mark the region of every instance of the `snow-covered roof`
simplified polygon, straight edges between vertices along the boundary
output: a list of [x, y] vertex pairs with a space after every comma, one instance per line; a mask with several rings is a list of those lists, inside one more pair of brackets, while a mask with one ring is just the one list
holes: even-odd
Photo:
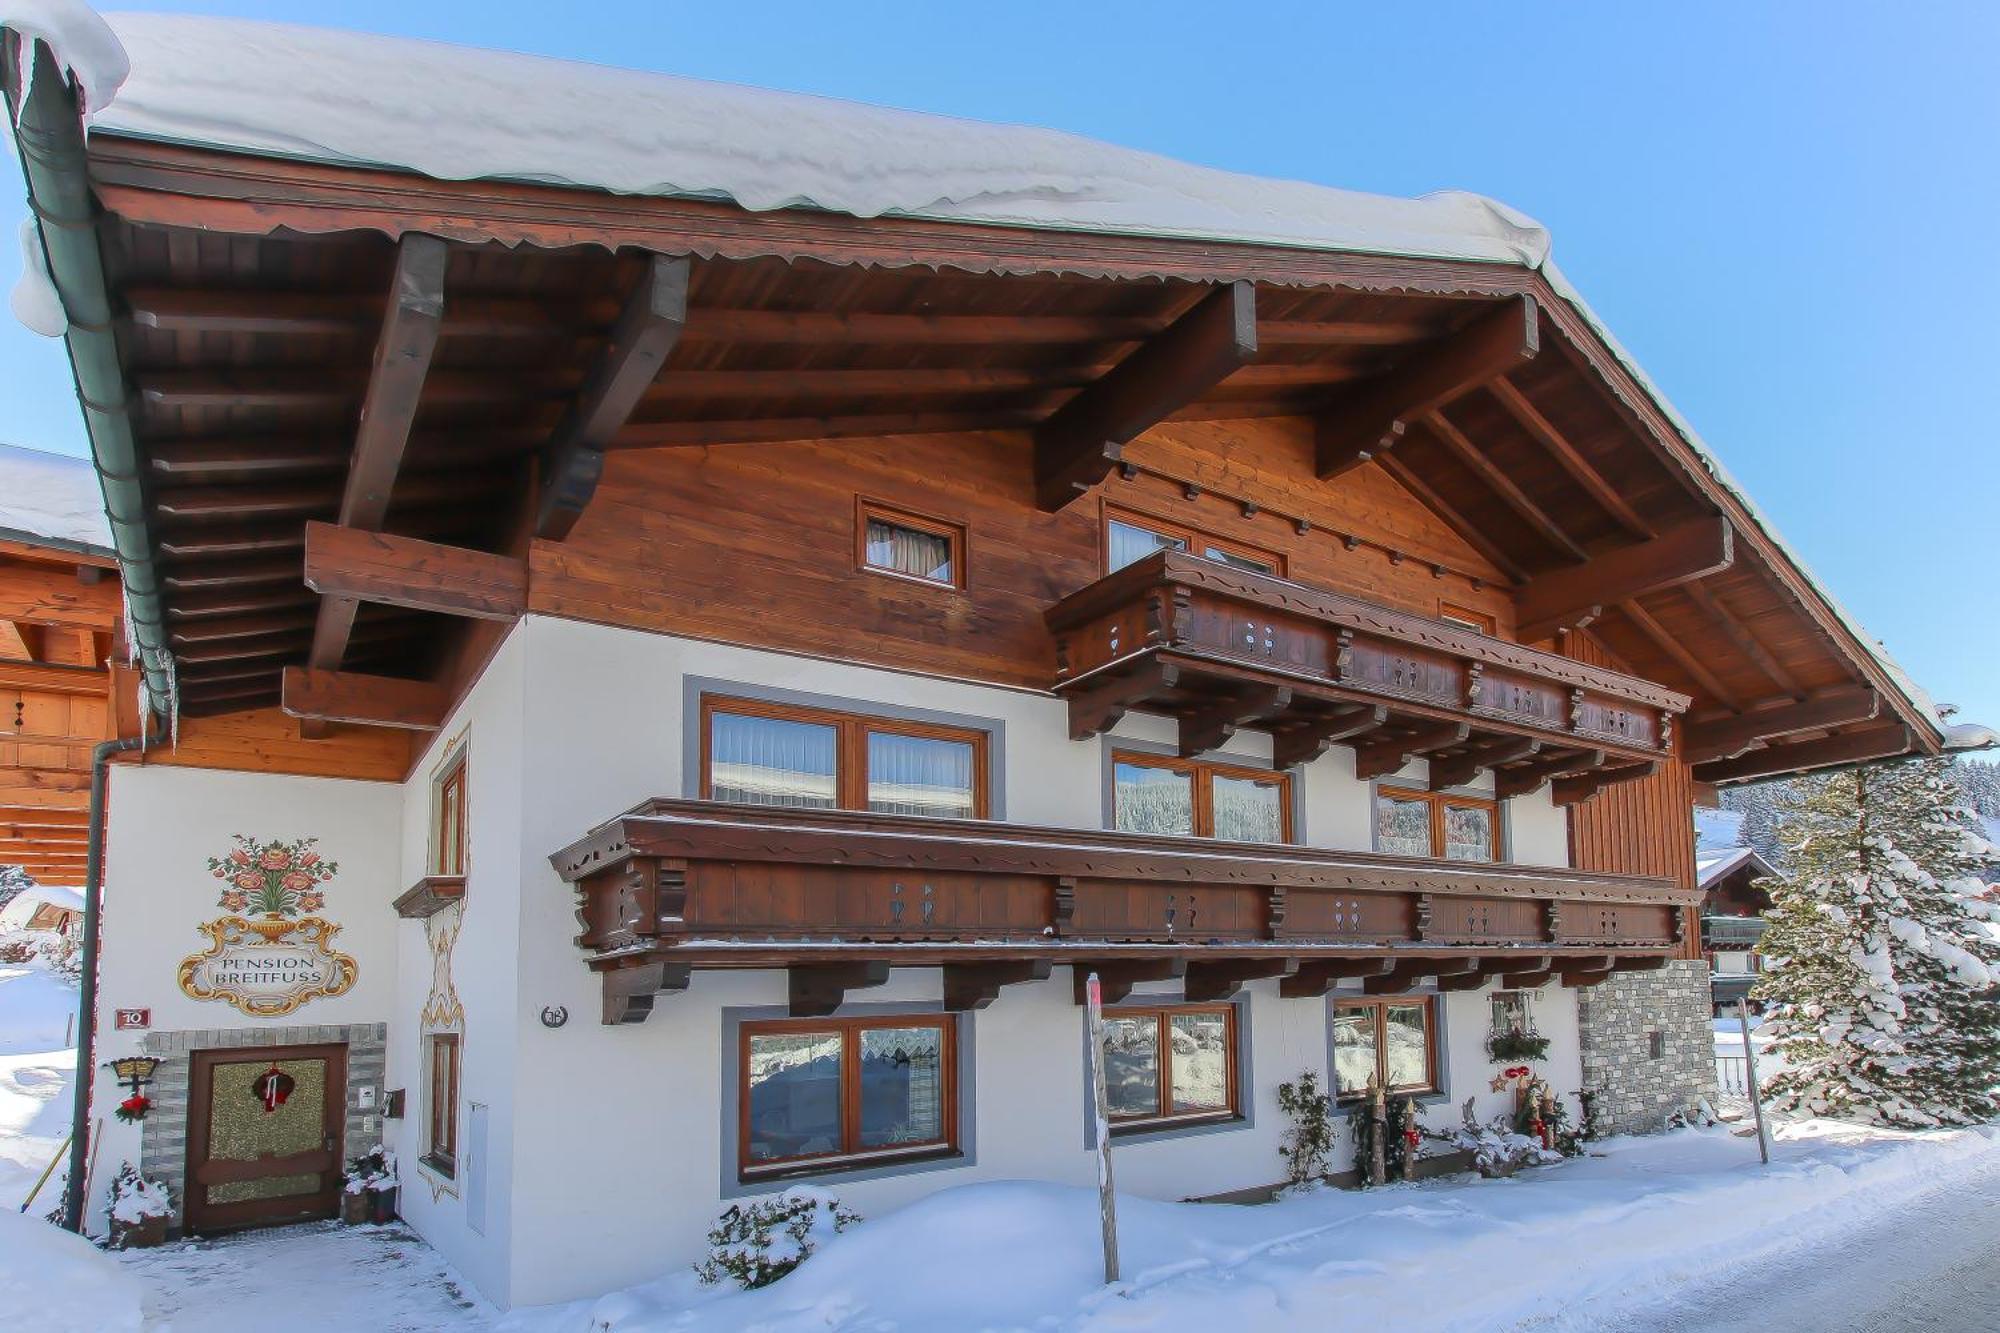
[[37, 883], [22, 890], [0, 909], [0, 930], [25, 928], [37, 908], [45, 904], [71, 911], [82, 911], [83, 903], [80, 891], [58, 886]]
[[1697, 885], [1704, 889], [1748, 864], [1760, 875], [1774, 875], [1776, 870], [1757, 852], [1749, 847], [1736, 847], [1704, 856], [1698, 856], [1695, 864]]
[[111, 554], [111, 537], [98, 478], [90, 460], [0, 444], [0, 537], [37, 543], [55, 541], [88, 548], [106, 555]]
[[1742, 845], [1741, 829], [1744, 821], [1743, 811], [1719, 808], [1696, 807], [1693, 812], [1693, 820], [1697, 836], [1697, 856], [1713, 855], [1736, 849]]
[[1682, 435], [1698, 462], [1813, 587], [1919, 716], [1959, 746], [1992, 741], [1983, 727], [1944, 729], [1935, 703], [1819, 583], [1679, 413], [1553, 264], [1547, 230], [1509, 206], [1458, 190], [1404, 199], [1210, 169], [1045, 128], [997, 125], [682, 77], [407, 39], [246, 20], [129, 13], [108, 16], [109, 34], [79, 0], [11, 0], [6, 25], [49, 37], [84, 89], [93, 130], [327, 163], [391, 167], [449, 180], [504, 178], [637, 194], [729, 200], [747, 209], [814, 208], [866, 217], [887, 216], [1513, 264], [1535, 269], [1581, 314]]

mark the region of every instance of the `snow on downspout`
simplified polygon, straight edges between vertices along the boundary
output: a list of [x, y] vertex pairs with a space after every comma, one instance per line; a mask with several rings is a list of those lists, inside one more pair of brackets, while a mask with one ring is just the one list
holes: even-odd
[[[94, 113], [109, 105], [130, 73], [130, 61], [122, 45], [103, 19], [82, 0], [0, 0], [0, 28], [17, 34], [17, 107], [25, 106], [32, 84], [36, 42], [47, 45], [59, 66], [77, 87], [79, 106], [86, 124]], [[48, 266], [40, 229], [32, 218], [21, 224], [22, 273], [9, 298], [11, 310], [21, 324], [44, 337], [61, 337], [67, 330], [66, 314]]]

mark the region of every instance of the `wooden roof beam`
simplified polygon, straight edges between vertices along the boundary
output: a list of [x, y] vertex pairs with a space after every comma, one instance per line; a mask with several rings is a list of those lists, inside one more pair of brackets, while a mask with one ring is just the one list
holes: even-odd
[[1397, 453], [1383, 453], [1377, 460], [1389, 475], [1514, 583], [1525, 582], [1527, 569], [1495, 543], [1481, 525], [1471, 520], [1435, 490], [1419, 471], [1409, 466]]
[[448, 702], [444, 688], [431, 682], [288, 666], [282, 672], [280, 709], [290, 716], [324, 722], [373, 726], [429, 732], [441, 727]]
[[527, 566], [521, 559], [385, 533], [363, 531], [315, 522], [306, 524], [306, 547], [303, 576], [306, 586], [329, 597], [354, 602], [367, 602], [466, 618], [511, 621], [526, 612]]
[[1716, 702], [1734, 712], [1742, 712], [1742, 706], [1737, 695], [1721, 682], [1707, 666], [1634, 598], [1618, 602], [1618, 609], [1642, 635], [1686, 672], [1692, 680]]
[[1726, 608], [1712, 592], [1696, 583], [1690, 583], [1684, 590], [1690, 599], [1715, 622], [1724, 637], [1754, 662], [1767, 677], [1794, 701], [1803, 702], [1807, 694], [1796, 677], [1775, 657], [1737, 616]]
[[1193, 401], [1255, 358], [1258, 351], [1254, 284], [1234, 281], [1213, 291], [1097, 381], [1084, 388], [1034, 429], [1036, 503], [1045, 511], [1058, 511], [1105, 477], [1120, 458], [1123, 445], [1177, 409]]
[[586, 508], [603, 473], [603, 454], [658, 376], [686, 324], [690, 264], [688, 258], [649, 255], [645, 271], [626, 302], [608, 340], [579, 393], [555, 429], [544, 452], [534, 535], [551, 540], [563, 540]]
[[1071, 965], [1073, 998], [1078, 1008], [1087, 1005], [1087, 979], [1092, 972], [1099, 976], [1101, 1004], [1105, 1006], [1120, 1004], [1128, 998], [1137, 982], [1180, 980], [1186, 976], [1188, 965], [1186, 958], [1176, 956], [1162, 959], [1116, 959], [1100, 961], [1079, 961]]
[[1905, 755], [1915, 746], [1909, 727], [1899, 724], [1851, 731], [1816, 740], [1768, 746], [1731, 758], [1696, 765], [1692, 772], [1697, 781], [1715, 783], [1744, 782], [1830, 767], [1848, 766]]
[[1130, 708], [1151, 698], [1156, 693], [1174, 688], [1179, 680], [1179, 668], [1172, 663], [1164, 662], [1155, 654], [1150, 654], [1127, 669], [1107, 671], [1082, 688], [1066, 693], [1070, 739], [1078, 742], [1111, 730]]
[[1339, 980], [1351, 978], [1372, 978], [1386, 976], [1394, 970], [1397, 961], [1391, 957], [1349, 959], [1310, 958], [1303, 962], [1295, 974], [1284, 976], [1280, 983], [1281, 998], [1322, 998], [1331, 991]]
[[1300, 970], [1301, 960], [1296, 957], [1277, 956], [1258, 958], [1239, 958], [1208, 961], [1192, 960], [1188, 965], [1183, 994], [1186, 1001], [1198, 1003], [1217, 1002], [1232, 998], [1246, 981], [1273, 978], [1291, 978]]
[[1655, 531], [1605, 478], [1529, 400], [1517, 387], [1503, 379], [1489, 384], [1489, 389], [1507, 412], [1546, 449], [1568, 475], [1627, 531], [1642, 539], [1654, 537]]
[[1008, 985], [1048, 980], [1054, 964], [1048, 960], [1023, 960], [1019, 961], [995, 961], [946, 965], [942, 970], [944, 1012], [959, 1013], [984, 1009], [996, 1000], [1001, 989]]
[[[378, 530], [386, 516], [438, 336], [444, 309], [444, 285], [449, 249], [440, 238], [408, 232], [399, 245], [388, 305], [377, 341], [338, 513], [341, 526]], [[308, 653], [308, 665], [318, 669], [338, 669], [346, 653], [359, 605], [351, 597], [323, 596]], [[324, 735], [319, 724], [304, 724], [302, 735]]]
[[1517, 638], [1527, 644], [1551, 637], [1559, 630], [1579, 627], [1599, 617], [1603, 607], [1672, 587], [1691, 585], [1695, 580], [1731, 567], [1734, 560], [1734, 532], [1726, 519], [1719, 516], [1690, 521], [1645, 542], [1615, 548], [1577, 567], [1551, 572], [1533, 580], [1517, 594]]
[[1728, 719], [1688, 725], [1684, 732], [1683, 757], [1688, 763], [1697, 764], [1738, 756], [1758, 743], [1810, 731], [1816, 731], [1872, 720], [1880, 715], [1883, 701], [1877, 692], [1863, 685], [1822, 692], [1807, 700], [1753, 710]]
[[850, 991], [878, 987], [888, 982], [891, 966], [887, 960], [794, 965], [788, 969], [789, 1012], [793, 1018], [824, 1017], [836, 1012]]
[[1368, 978], [1363, 984], [1364, 993], [1370, 995], [1384, 995], [1405, 993], [1421, 978], [1429, 976], [1439, 980], [1477, 972], [1482, 964], [1477, 957], [1435, 959], [1417, 958], [1399, 962], [1391, 971], [1383, 975]]
[[1532, 296], [1511, 298], [1449, 337], [1420, 347], [1383, 376], [1355, 387], [1318, 416], [1316, 427], [1317, 475], [1328, 480], [1389, 452], [1416, 422], [1467, 392], [1499, 378], [1534, 357], [1539, 351], [1538, 313]]
[[1470, 470], [1553, 549], [1572, 560], [1580, 562], [1588, 559], [1588, 553], [1501, 468], [1440, 412], [1434, 412], [1422, 419], [1422, 427], [1462, 464]]

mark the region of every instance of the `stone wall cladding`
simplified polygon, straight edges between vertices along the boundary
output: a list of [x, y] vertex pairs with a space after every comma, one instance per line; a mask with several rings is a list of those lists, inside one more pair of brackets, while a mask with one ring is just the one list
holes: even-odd
[[1580, 1050], [1584, 1088], [1595, 1093], [1599, 1128], [1606, 1133], [1654, 1133], [1663, 1129], [1669, 1117], [1717, 1094], [1711, 1020], [1712, 1006], [1708, 963], [1702, 960], [1674, 960], [1655, 972], [1618, 972], [1601, 984], [1579, 991]]
[[[141, 1172], [169, 1185], [176, 1208], [175, 1230], [184, 1222], [191, 1052], [221, 1048], [249, 1048], [346, 1043], [347, 1047], [347, 1101], [342, 1159], [359, 1156], [381, 1145], [382, 1087], [385, 1072], [386, 1024], [308, 1025], [258, 1029], [237, 1028], [148, 1032], [144, 1037], [143, 1051], [162, 1060], [149, 1093], [155, 1104], [141, 1124]], [[364, 1110], [358, 1103], [360, 1085], [377, 1086], [377, 1105]]]

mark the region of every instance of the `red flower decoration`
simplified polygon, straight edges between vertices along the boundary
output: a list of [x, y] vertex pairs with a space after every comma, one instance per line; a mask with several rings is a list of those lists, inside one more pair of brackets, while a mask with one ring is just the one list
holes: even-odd
[[289, 869], [293, 863], [290, 852], [281, 848], [271, 848], [264, 852], [258, 863], [264, 870], [281, 871]]
[[143, 1120], [151, 1105], [150, 1099], [141, 1094], [135, 1093], [119, 1104], [115, 1111], [117, 1118], [124, 1122], [131, 1123]]

